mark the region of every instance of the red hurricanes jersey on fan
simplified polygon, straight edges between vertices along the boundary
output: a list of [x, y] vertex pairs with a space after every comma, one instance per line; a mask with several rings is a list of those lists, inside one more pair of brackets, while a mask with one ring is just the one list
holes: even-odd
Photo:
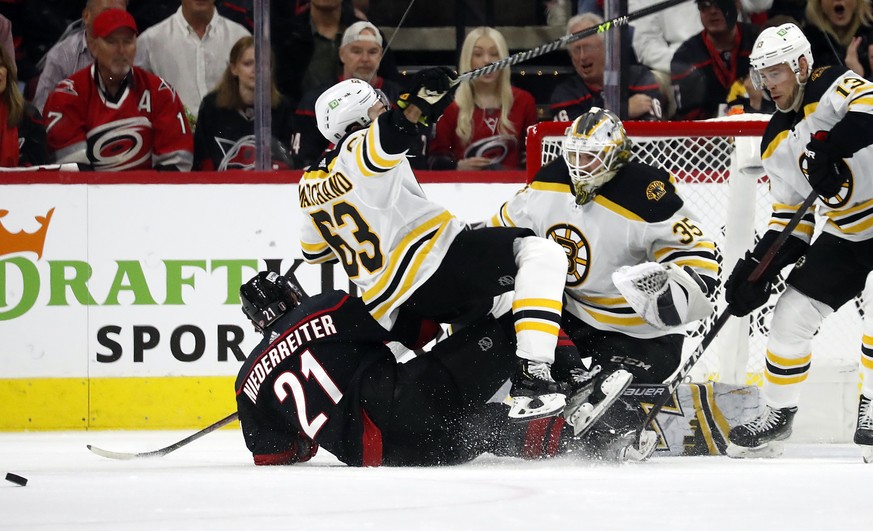
[[47, 100], [44, 111], [47, 131], [47, 143], [57, 162], [78, 162], [90, 164], [98, 171], [113, 171], [137, 169], [149, 169], [160, 166], [181, 170], [190, 170], [193, 158], [193, 139], [183, 105], [172, 87], [159, 77], [134, 66], [117, 101], [107, 99], [98, 84], [94, 65], [75, 73], [59, 83]]

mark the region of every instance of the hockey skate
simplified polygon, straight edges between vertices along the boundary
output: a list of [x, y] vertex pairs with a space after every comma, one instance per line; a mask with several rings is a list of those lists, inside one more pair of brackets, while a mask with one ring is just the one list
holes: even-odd
[[783, 450], [782, 442], [791, 435], [793, 419], [797, 411], [797, 407], [775, 409], [765, 405], [765, 410], [756, 418], [744, 424], [731, 429], [728, 436], [730, 443], [726, 450], [728, 456], [734, 458], [753, 458], [760, 457], [767, 458], [780, 456]]
[[619, 460], [624, 461], [642, 462], [648, 459], [655, 451], [659, 440], [659, 436], [655, 431], [643, 429], [631, 444], [619, 450], [618, 455]]
[[619, 369], [609, 373], [600, 373], [600, 366], [595, 366], [591, 371], [571, 372], [571, 383], [572, 393], [564, 410], [564, 416], [567, 421], [574, 429], [574, 435], [578, 437], [585, 433], [619, 398], [633, 381], [633, 376], [627, 370]]
[[555, 382], [550, 373], [550, 367], [548, 363], [524, 359], [520, 359], [516, 371], [511, 380], [510, 396], [512, 403], [509, 416], [512, 421], [528, 421], [560, 414], [566, 406], [567, 389], [565, 384]]
[[873, 463], [873, 400], [861, 394], [859, 402], [857, 425], [852, 442], [861, 446], [862, 456], [865, 463]]

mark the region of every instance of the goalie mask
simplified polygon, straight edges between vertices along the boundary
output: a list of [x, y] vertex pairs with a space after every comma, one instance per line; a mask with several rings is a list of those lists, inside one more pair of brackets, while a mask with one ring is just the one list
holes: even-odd
[[243, 313], [251, 320], [257, 331], [262, 332], [283, 315], [298, 306], [300, 302], [304, 300], [304, 295], [301, 288], [289, 279], [274, 272], [261, 272], [240, 287], [240, 295]]
[[381, 102], [386, 108], [390, 108], [390, 102], [384, 94], [374, 88], [367, 82], [357, 79], [348, 79], [334, 85], [325, 91], [317, 100], [315, 106], [315, 112], [319, 131], [329, 142], [338, 143], [351, 129], [368, 126], [372, 120], [369, 114], [370, 108]]
[[[801, 78], [801, 71], [800, 58], [805, 57], [807, 64], [807, 76], [813, 69], [813, 57], [811, 51], [811, 45], [801, 30], [794, 23], [787, 23], [776, 27], [767, 28], [761, 32], [754, 44], [750, 57], [750, 75], [754, 87], [759, 90], [764, 90], [765, 94], [770, 98], [762, 74], [762, 70], [784, 63], [788, 65], [795, 76], [798, 86], [802, 87], [805, 83]], [[803, 94], [803, 90], [798, 90], [791, 108], [795, 108]], [[784, 112], [791, 109], [780, 109]]]
[[612, 112], [593, 106], [588, 112], [575, 119], [568, 129], [563, 143], [562, 154], [568, 168], [575, 193], [577, 204], [581, 205], [593, 200], [598, 189], [611, 179], [628, 161], [631, 155], [631, 142], [619, 118]]

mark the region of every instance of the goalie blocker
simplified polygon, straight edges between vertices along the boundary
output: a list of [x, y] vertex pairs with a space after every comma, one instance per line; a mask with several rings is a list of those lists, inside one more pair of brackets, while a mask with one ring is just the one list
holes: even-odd
[[651, 261], [637, 265], [622, 267], [612, 274], [613, 283], [634, 310], [652, 326], [665, 330], [702, 319], [712, 314], [715, 309], [708, 297], [706, 285], [692, 269], [686, 266], [681, 268], [674, 263], [662, 264]]

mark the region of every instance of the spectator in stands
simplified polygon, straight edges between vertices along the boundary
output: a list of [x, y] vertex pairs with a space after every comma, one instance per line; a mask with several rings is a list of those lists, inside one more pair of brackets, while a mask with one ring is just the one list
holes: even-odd
[[704, 31], [688, 39], [678, 48], [671, 62], [671, 75], [677, 107], [676, 117], [680, 119], [704, 119], [719, 116], [722, 105], [726, 109], [728, 93], [734, 82], [749, 74], [749, 55], [758, 33], [758, 28], [748, 23], [738, 22], [737, 2], [733, 0], [697, 0], [700, 20], [704, 27]]
[[[383, 50], [383, 39], [377, 28], [369, 22], [359, 21], [349, 26], [343, 35], [338, 55], [342, 68], [342, 73], [328, 82], [306, 92], [298, 105], [295, 118], [295, 137], [292, 143], [292, 151], [297, 167], [305, 167], [315, 162], [330, 144], [319, 131], [315, 114], [315, 103], [319, 96], [327, 89], [342, 80], [353, 78], [363, 80], [384, 93], [391, 102], [397, 101], [402, 88], [395, 82], [384, 79], [377, 74]], [[423, 159], [423, 152], [416, 153]]]
[[243, 26], [227, 19], [216, 12], [214, 0], [182, 0], [179, 9], [171, 16], [145, 31], [139, 39], [136, 65], [150, 71], [164, 79], [175, 87], [188, 113], [195, 119], [203, 97], [212, 90], [221, 78], [226, 67], [231, 48], [241, 38], [250, 34]]
[[4, 47], [0, 46], [0, 167], [17, 167], [39, 165], [47, 162], [46, 135], [40, 114], [34, 106], [26, 102], [18, 87], [15, 66], [11, 55]]
[[15, 54], [15, 50], [12, 33], [12, 25], [10, 20], [4, 16], [0, 14], [0, 45], [11, 59], [12, 62], [11, 67], [16, 70], [17, 70], [14, 63]]
[[49, 94], [59, 82], [75, 72], [93, 64], [94, 58], [88, 47], [87, 34], [95, 17], [109, 8], [126, 9], [127, 0], [88, 0], [83, 10], [81, 19], [70, 26], [62, 39], [52, 47], [46, 55], [33, 102], [36, 107], [41, 110], [44, 106]]
[[[255, 169], [254, 112], [255, 87], [257, 78], [255, 66], [254, 41], [250, 35], [240, 39], [230, 51], [229, 62], [222, 78], [215, 90], [206, 95], [201, 104], [194, 136], [194, 169], [205, 170]], [[287, 98], [280, 95], [271, 79], [271, 103], [272, 111], [271, 124], [273, 140], [273, 169], [292, 167], [288, 147], [292, 133], [293, 108]]]
[[[280, 91], [294, 102], [300, 102], [304, 92], [335, 83], [342, 70], [338, 54], [345, 30], [357, 21], [366, 20], [363, 14], [355, 8], [351, 0], [311, 0], [308, 5], [295, 9], [294, 2], [273, 2], [271, 12], [271, 39], [277, 62], [277, 85]], [[392, 53], [387, 51], [379, 64], [378, 73], [381, 77], [397, 81], [399, 77]]]
[[806, 25], [803, 31], [810, 43], [816, 66], [835, 65], [843, 65], [859, 75], [870, 79], [873, 68], [871, 61], [871, 48], [873, 48], [873, 10], [870, 0], [808, 0], [806, 8]]
[[[461, 84], [455, 94], [455, 98], [436, 125], [436, 133], [428, 149], [428, 164], [433, 169], [484, 170], [489, 169], [517, 169], [523, 167], [524, 144], [527, 128], [537, 122], [536, 104], [531, 94], [510, 84], [510, 73], [508, 69], [502, 69]], [[471, 31], [463, 42], [458, 69], [462, 73], [477, 69], [509, 56], [508, 47], [504, 37], [498, 30], [488, 27], [480, 27]]]
[[132, 15], [123, 10], [109, 9], [97, 16], [93, 22], [89, 43], [96, 62], [62, 81], [49, 96], [45, 106], [48, 146], [55, 163], [78, 163], [88, 169], [103, 171], [140, 169], [191, 170], [193, 141], [182, 103], [173, 87], [157, 76], [133, 65], [136, 52], [136, 25]]
[[[604, 84], [604, 62], [605, 56], [604, 37], [601, 32], [571, 43], [567, 47], [576, 75], [556, 87], [552, 94], [550, 108], [556, 120], [571, 121], [594, 107], [604, 107], [602, 92]], [[628, 118], [636, 120], [658, 120], [662, 118], [661, 92], [652, 71], [641, 65], [629, 65], [628, 70]], [[571, 18], [566, 27], [569, 34], [603, 23], [603, 18], [593, 13], [585, 13]]]

